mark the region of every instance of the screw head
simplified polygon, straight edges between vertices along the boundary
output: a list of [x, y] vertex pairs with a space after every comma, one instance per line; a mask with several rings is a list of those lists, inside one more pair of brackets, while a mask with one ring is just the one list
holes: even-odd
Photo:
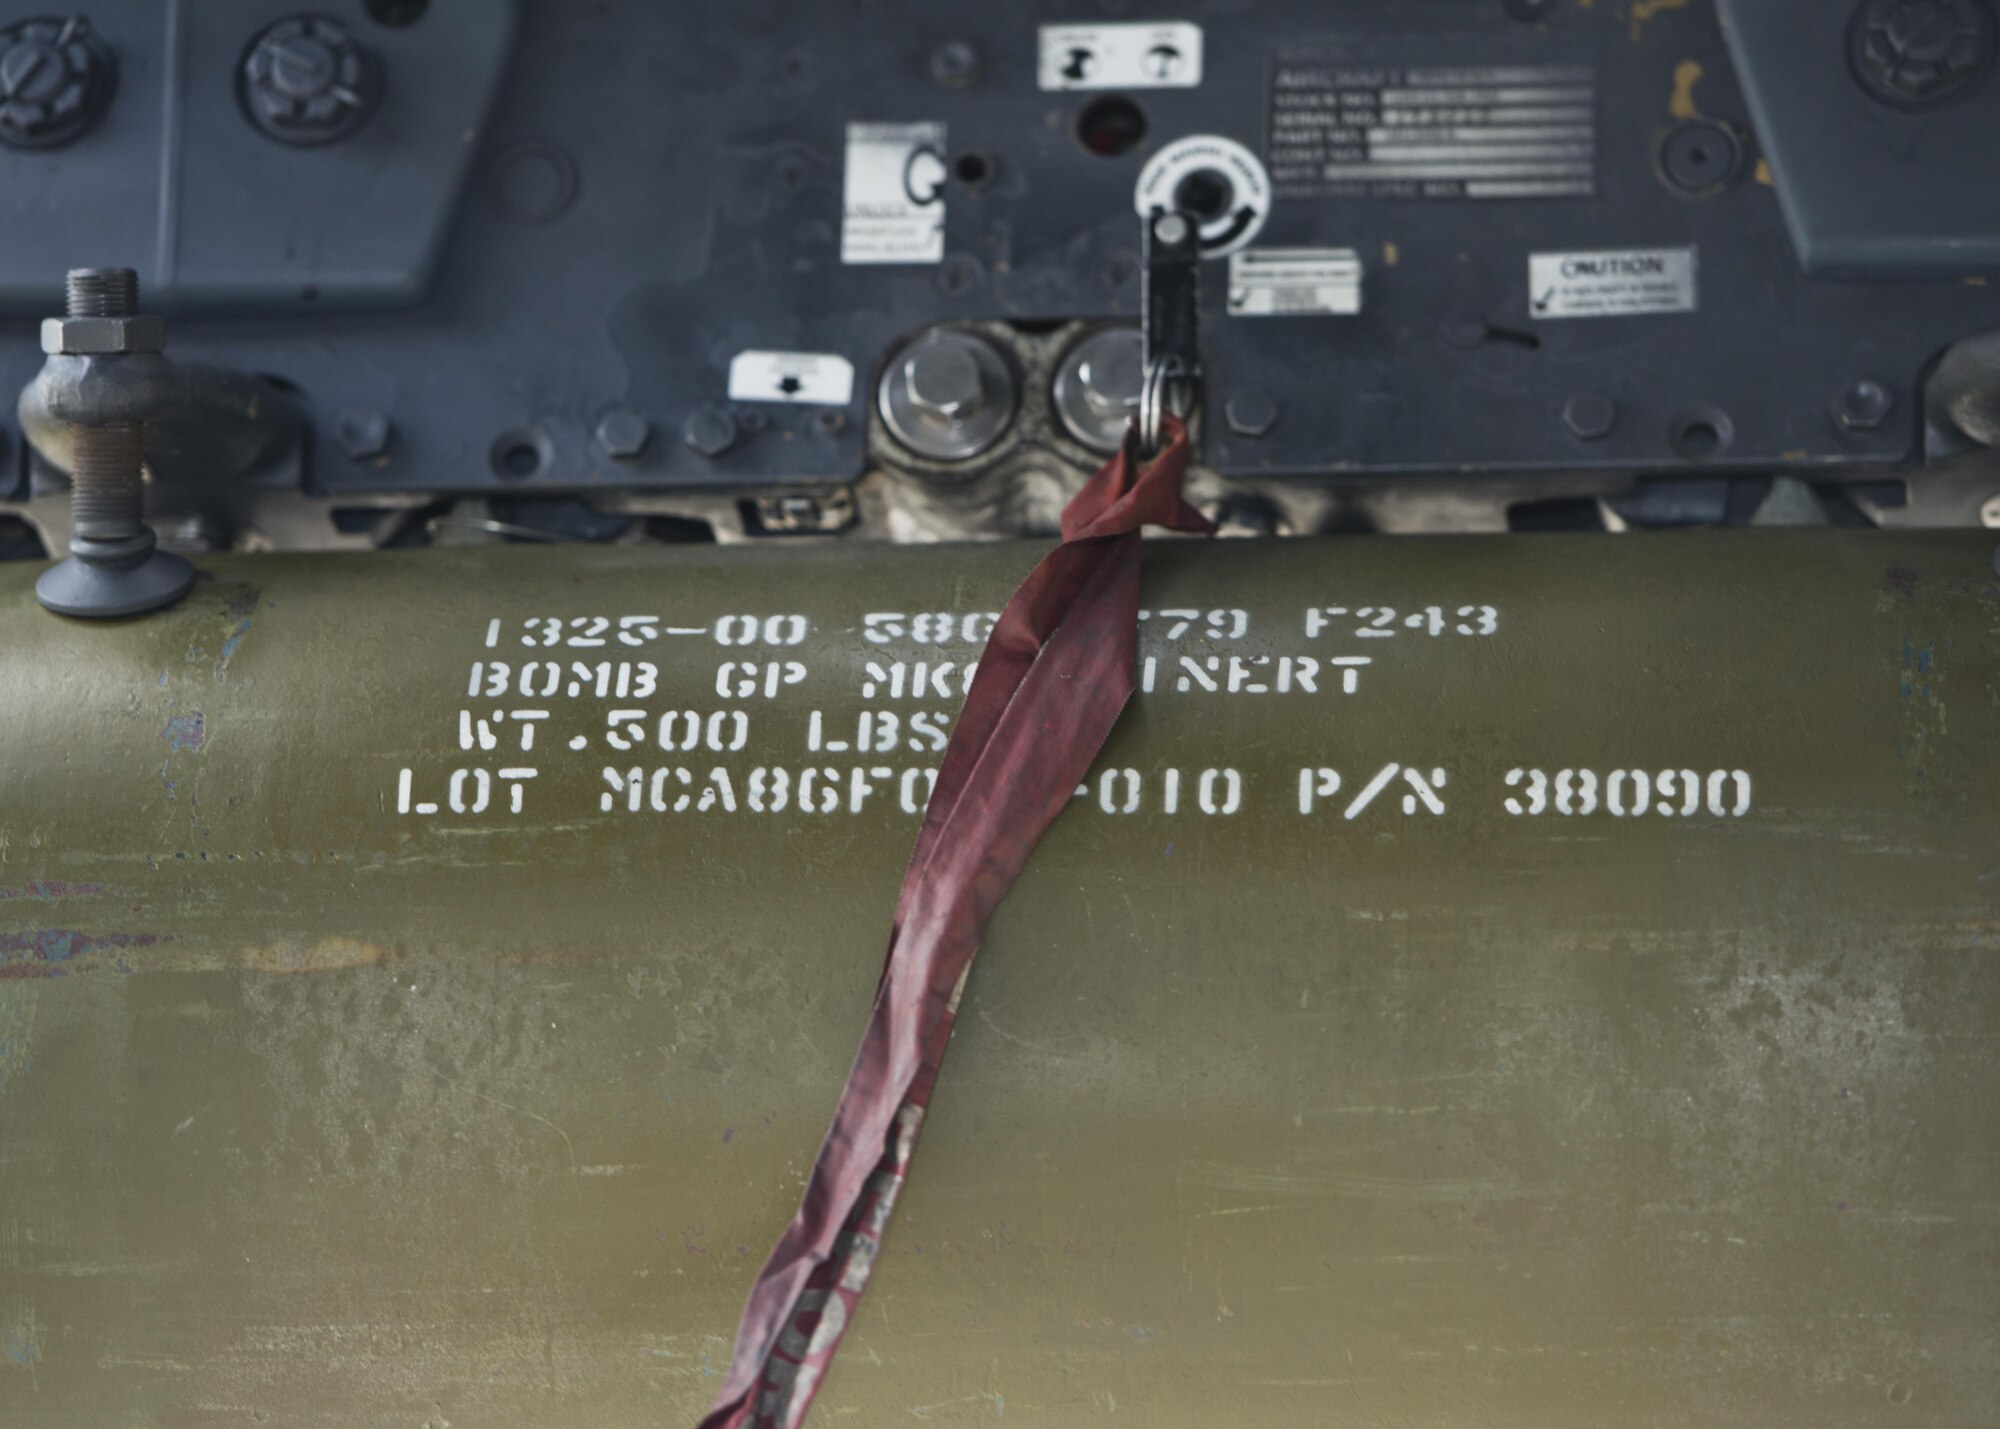
[[963, 88], [977, 82], [982, 68], [980, 55], [973, 45], [964, 41], [951, 41], [943, 44], [933, 51], [930, 60], [930, 72], [934, 82], [944, 87]]
[[[2000, 529], [2000, 494], [1987, 499], [1979, 509], [1979, 516], [1982, 526], [1988, 529]], [[1996, 569], [2000, 569], [2000, 557], [1996, 557]]]
[[599, 422], [595, 434], [598, 445], [605, 455], [615, 460], [631, 460], [641, 455], [651, 438], [651, 425], [646, 419], [628, 409], [620, 408], [607, 413]]
[[336, 420], [335, 437], [342, 449], [349, 458], [356, 461], [374, 460], [386, 454], [393, 435], [393, 421], [385, 414], [375, 410], [357, 409], [341, 412]]
[[1169, 247], [1178, 246], [1186, 241], [1189, 235], [1189, 224], [1179, 213], [1164, 213], [1155, 218], [1152, 231], [1156, 241]]
[[711, 404], [696, 409], [687, 419], [683, 432], [685, 444], [699, 455], [712, 460], [721, 456], [737, 443], [740, 434], [736, 419], [727, 409]]
[[1993, 61], [1996, 45], [1996, 21], [1985, 0], [1862, 0], [1849, 25], [1849, 57], [1854, 74], [1865, 90], [1877, 99], [1900, 108], [1926, 107], [1966, 91]]
[[270, 26], [253, 39], [239, 68], [239, 94], [246, 114], [259, 129], [279, 141], [299, 147], [335, 143], [357, 131], [373, 113], [381, 98], [381, 71], [374, 53], [357, 42], [340, 22], [320, 16], [295, 16]]
[[1836, 404], [1835, 414], [1840, 426], [1853, 431], [1873, 430], [1880, 427], [1894, 404], [1893, 395], [1885, 385], [1871, 379], [1864, 379], [1854, 383], [1842, 393]]
[[1274, 397], [1259, 388], [1232, 394], [1225, 403], [1224, 414], [1227, 425], [1235, 435], [1260, 439], [1275, 426], [1279, 416], [1279, 409]]
[[1616, 405], [1610, 397], [1598, 392], [1587, 392], [1573, 395], [1565, 402], [1562, 417], [1565, 426], [1573, 436], [1581, 440], [1596, 440], [1608, 436], [1614, 428], [1616, 420]]
[[72, 142], [94, 127], [110, 104], [117, 70], [113, 53], [83, 17], [30, 19], [0, 29], [0, 144], [18, 148], [49, 148]]

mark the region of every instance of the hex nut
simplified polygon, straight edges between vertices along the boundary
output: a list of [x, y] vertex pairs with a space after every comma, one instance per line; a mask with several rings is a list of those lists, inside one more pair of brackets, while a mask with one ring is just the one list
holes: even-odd
[[1842, 427], [1855, 431], [1875, 430], [1881, 426], [1894, 404], [1893, 396], [1885, 385], [1872, 379], [1855, 382], [1841, 395], [1836, 408], [1836, 417]]
[[165, 349], [164, 320], [157, 316], [128, 316], [124, 317], [51, 317], [43, 320], [41, 332], [42, 351], [50, 355], [99, 355], [159, 353]]
[[616, 460], [630, 460], [640, 456], [650, 441], [651, 425], [645, 418], [627, 409], [617, 409], [606, 414], [599, 422], [595, 434], [598, 445], [607, 457]]
[[1239, 436], [1258, 438], [1267, 434], [1276, 424], [1279, 414], [1278, 404], [1269, 393], [1261, 390], [1252, 390], [1233, 394], [1226, 402], [1224, 415], [1230, 430]]
[[340, 413], [336, 421], [335, 437], [348, 458], [357, 461], [367, 461], [381, 457], [387, 452], [393, 433], [393, 422], [386, 414], [368, 410], [351, 410]]
[[718, 458], [736, 444], [739, 434], [737, 422], [730, 412], [718, 406], [706, 405], [692, 412], [685, 423], [684, 439], [687, 446], [701, 456], [711, 459]]

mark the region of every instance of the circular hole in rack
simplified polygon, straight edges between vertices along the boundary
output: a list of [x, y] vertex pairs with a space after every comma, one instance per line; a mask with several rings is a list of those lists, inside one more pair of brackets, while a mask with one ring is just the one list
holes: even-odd
[[991, 176], [992, 164], [987, 155], [978, 151], [968, 151], [957, 158], [953, 166], [953, 174], [959, 183], [969, 188], [976, 188], [986, 183]]
[[1138, 104], [1122, 95], [1104, 95], [1090, 102], [1079, 112], [1075, 129], [1077, 140], [1090, 153], [1105, 157], [1119, 157], [1132, 151], [1143, 142], [1147, 131], [1146, 116]]
[[551, 443], [543, 433], [528, 428], [505, 432], [495, 441], [490, 454], [490, 465], [495, 475], [506, 480], [526, 480], [542, 474], [552, 459]]
[[1702, 406], [1690, 410], [1677, 417], [1670, 431], [1670, 444], [1675, 452], [1685, 460], [1700, 461], [1721, 454], [1730, 446], [1734, 435], [1733, 423], [1726, 413], [1715, 407]]

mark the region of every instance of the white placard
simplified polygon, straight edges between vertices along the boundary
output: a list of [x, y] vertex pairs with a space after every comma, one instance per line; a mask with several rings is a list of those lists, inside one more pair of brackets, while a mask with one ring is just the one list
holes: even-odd
[[733, 401], [765, 401], [843, 407], [853, 399], [854, 368], [846, 358], [835, 354], [758, 350], [748, 350], [738, 353], [730, 362], [727, 395]]
[[1698, 306], [1696, 249], [1678, 248], [1535, 253], [1529, 257], [1529, 303], [1531, 316], [1537, 319], [1615, 317], [1695, 311]]
[[845, 264], [929, 264], [941, 261], [945, 246], [946, 129], [943, 123], [855, 123], [847, 125], [841, 257]]
[[1226, 311], [1232, 316], [1261, 317], [1351, 315], [1361, 312], [1362, 263], [1353, 248], [1256, 248], [1231, 254]]

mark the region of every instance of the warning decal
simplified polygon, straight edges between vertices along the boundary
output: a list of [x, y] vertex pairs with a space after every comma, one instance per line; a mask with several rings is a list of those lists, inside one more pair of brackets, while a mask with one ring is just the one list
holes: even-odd
[[1609, 317], [1694, 311], [1698, 305], [1696, 249], [1678, 248], [1532, 254], [1529, 259], [1529, 309], [1536, 319]]

